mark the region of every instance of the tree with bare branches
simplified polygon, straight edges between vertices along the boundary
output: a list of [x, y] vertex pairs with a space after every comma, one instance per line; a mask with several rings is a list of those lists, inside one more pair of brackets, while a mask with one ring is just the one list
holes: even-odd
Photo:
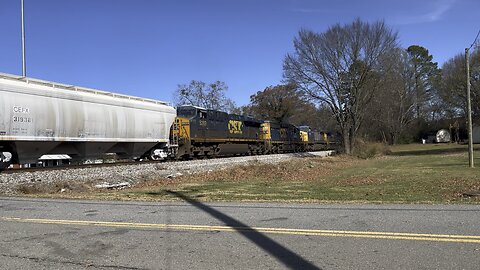
[[402, 49], [397, 49], [387, 57], [383, 59], [383, 65], [391, 67], [387, 72], [382, 72], [381, 76], [384, 78], [380, 87], [381, 91], [378, 91], [374, 97], [368, 109], [367, 116], [370, 121], [368, 127], [363, 128], [376, 135], [385, 142], [391, 144], [396, 144], [415, 118], [416, 93], [415, 88], [415, 80], [414, 73], [411, 67], [410, 59], [407, 51]]
[[325, 32], [317, 33], [307, 30], [301, 30], [294, 40], [295, 53], [287, 55], [284, 61], [284, 76], [288, 82], [296, 84], [304, 95], [320, 103], [323, 102], [329, 106], [341, 130], [344, 143], [345, 151], [348, 155], [353, 152], [356, 135], [363, 119], [365, 109], [369, 104], [382, 79], [379, 72], [390, 68], [383, 65], [381, 59], [393, 51], [397, 46], [397, 34], [380, 21], [371, 24], [358, 19], [353, 22], [343, 26], [338, 24], [331, 27]]
[[229, 87], [224, 82], [218, 81], [208, 84], [201, 81], [192, 80], [188, 85], [184, 84], [178, 85], [174, 95], [174, 101], [175, 105], [192, 105], [202, 107], [208, 109], [218, 110], [228, 112], [230, 112], [235, 109], [235, 103], [231, 99], [227, 98], [225, 94]]
[[[451, 117], [462, 116], [466, 116], [467, 97], [466, 96], [466, 60], [464, 54], [459, 54], [448, 60], [442, 67], [442, 75], [441, 87], [439, 87], [439, 94], [444, 103], [448, 112]], [[473, 116], [478, 119], [480, 115], [480, 49], [476, 49], [471, 55], [470, 64], [470, 71], [472, 109]]]

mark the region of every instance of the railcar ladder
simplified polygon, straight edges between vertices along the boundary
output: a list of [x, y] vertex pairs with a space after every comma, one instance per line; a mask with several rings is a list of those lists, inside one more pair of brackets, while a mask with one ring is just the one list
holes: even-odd
[[179, 120], [177, 119], [176, 118], [174, 122], [172, 125], [170, 130], [169, 145], [168, 149], [169, 154], [168, 155], [172, 158], [176, 158], [178, 150], [179, 138]]
[[179, 135], [180, 131], [179, 128], [180, 126], [178, 118], [177, 120], [176, 118], [171, 128], [170, 146], [177, 147], [178, 147], [179, 139]]

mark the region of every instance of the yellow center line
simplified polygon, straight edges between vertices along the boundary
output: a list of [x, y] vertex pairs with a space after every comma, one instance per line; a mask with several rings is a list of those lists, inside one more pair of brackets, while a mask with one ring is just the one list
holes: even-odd
[[389, 232], [359, 231], [327, 230], [303, 229], [279, 228], [253, 227], [241, 227], [221, 226], [199, 225], [169, 224], [141, 223], [125, 222], [90, 221], [84, 220], [68, 220], [46, 219], [25, 218], [5, 217], [0, 217], [1, 220], [13, 222], [44, 224], [69, 225], [94, 226], [103, 227], [117, 227], [147, 229], [169, 229], [178, 230], [201, 231], [211, 231], [234, 232], [242, 231], [245, 232], [254, 231], [262, 233], [271, 234], [299, 235], [310, 236], [337, 237], [367, 238], [397, 240], [430, 241], [445, 242], [468, 243], [480, 243], [480, 236], [474, 235], [461, 235], [439, 234]]

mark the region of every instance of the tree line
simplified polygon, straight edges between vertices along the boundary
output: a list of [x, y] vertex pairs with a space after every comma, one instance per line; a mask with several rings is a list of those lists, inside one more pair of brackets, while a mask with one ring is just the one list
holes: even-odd
[[[360, 138], [393, 144], [419, 141], [424, 138], [436, 128], [454, 126], [464, 126], [466, 117], [466, 60], [464, 54], [459, 54], [446, 61], [440, 68], [426, 48], [419, 45], [412, 45], [404, 49], [398, 43], [398, 33], [381, 21], [370, 23], [357, 19], [351, 23], [343, 25], [337, 24], [320, 33], [305, 29], [301, 29], [293, 41], [294, 51], [286, 55], [283, 62], [283, 81], [281, 85], [269, 86], [250, 96], [250, 103], [244, 106], [238, 107], [225, 94], [228, 89], [225, 83], [219, 81], [209, 84], [194, 80], [189, 85], [179, 85], [175, 94], [175, 105], [188, 104], [282, 122], [288, 122], [298, 125], [308, 125], [313, 128], [337, 132], [341, 135], [345, 152], [349, 154], [355, 151], [356, 141]], [[480, 119], [480, 50], [476, 49], [471, 55], [471, 86], [473, 118]]]

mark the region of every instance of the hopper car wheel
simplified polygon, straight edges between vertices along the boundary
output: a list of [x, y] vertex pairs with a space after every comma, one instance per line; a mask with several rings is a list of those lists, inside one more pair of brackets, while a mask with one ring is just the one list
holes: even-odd
[[7, 169], [10, 166], [12, 162], [12, 157], [11, 153], [7, 152], [0, 152], [0, 171]]
[[153, 150], [149, 156], [148, 155], [148, 160], [155, 161], [162, 160], [162, 158], [154, 153], [153, 154]]
[[168, 158], [168, 153], [162, 149], [153, 149], [155, 150], [151, 150], [148, 154], [146, 154], [145, 158], [152, 161], [158, 161], [163, 160], [167, 158]]

